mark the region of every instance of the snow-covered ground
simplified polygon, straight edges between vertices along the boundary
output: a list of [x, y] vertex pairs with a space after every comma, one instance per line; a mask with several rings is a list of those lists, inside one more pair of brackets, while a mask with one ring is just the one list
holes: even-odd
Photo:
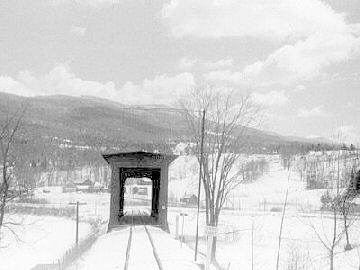
[[[27, 270], [32, 268], [38, 264], [51, 264], [61, 258], [67, 249], [74, 245], [75, 241], [75, 221], [67, 218], [62, 218], [46, 216], [23, 215], [21, 216], [11, 215], [12, 221], [21, 221], [22, 226], [13, 226], [13, 230], [17, 233], [18, 239], [10, 232], [4, 228], [0, 244], [0, 270]], [[79, 223], [79, 236], [80, 240], [87, 236], [91, 230], [90, 225], [86, 223]]]
[[[217, 248], [217, 259], [221, 265], [233, 270], [238, 269], [251, 269], [252, 257], [251, 251], [253, 242], [254, 269], [275, 269], [279, 230], [281, 219], [281, 213], [261, 212], [252, 212], [224, 211], [220, 221]], [[314, 214], [303, 214], [289, 213], [285, 218], [282, 237], [282, 241], [280, 261], [280, 269], [288, 269], [291, 258], [298, 260], [298, 264], [306, 263], [306, 267], [297, 269], [328, 269], [327, 251], [316, 236], [316, 232], [320, 234], [323, 239], [331, 239], [333, 222], [331, 216], [327, 215], [322, 217]], [[344, 252], [345, 241], [344, 236], [336, 249], [335, 264], [338, 267], [334, 269], [358, 269], [360, 261], [357, 250], [360, 246], [359, 231], [360, 233], [360, 220], [356, 220], [350, 229], [350, 238], [355, 250]], [[192, 211], [182, 210], [189, 215], [185, 218], [184, 227], [184, 233], [186, 241], [190, 246], [194, 247], [196, 223], [196, 212]], [[199, 231], [201, 239], [200, 242], [200, 249], [202, 253], [206, 253], [206, 243], [204, 235], [204, 226], [201, 225]], [[175, 236], [175, 222], [171, 222], [170, 227], [171, 233]], [[199, 224], [204, 224], [204, 215], [201, 215]], [[338, 230], [341, 231], [342, 220], [338, 219], [339, 225]], [[175, 219], [176, 214], [172, 213], [170, 220]], [[180, 232], [182, 228], [182, 219], [180, 219]], [[254, 229], [252, 232], [252, 224]]]
[[[296, 170], [288, 171], [281, 166], [279, 156], [274, 155], [265, 157], [269, 163], [269, 171], [252, 183], [241, 184], [230, 195], [220, 216], [219, 227], [217, 257], [220, 264], [224, 267], [232, 270], [239, 269], [252, 269], [250, 264], [254, 263], [254, 269], [275, 269], [279, 229], [284, 199], [287, 187], [289, 190], [288, 204], [284, 224], [280, 260], [280, 269], [297, 269], [289, 267], [293, 264], [297, 264], [299, 269], [328, 269], [327, 251], [321, 243], [312, 227], [321, 235], [323, 239], [331, 238], [332, 219], [327, 215], [321, 216], [319, 210], [321, 206], [320, 197], [326, 190], [305, 190], [305, 183], [300, 181], [300, 176]], [[196, 208], [178, 207], [168, 207], [168, 218], [171, 235], [163, 233], [155, 234], [154, 241], [158, 247], [158, 252], [164, 261], [164, 265], [187, 269], [187, 264], [193, 266], [193, 252], [184, 245], [182, 250], [175, 248], [180, 245], [178, 241], [174, 240], [176, 219], [180, 212], [188, 214], [184, 221], [184, 233], [187, 244], [193, 249], [196, 229]], [[128, 233], [125, 229], [101, 236], [91, 249], [87, 252], [74, 264], [72, 269], [113, 269], [122, 268], [124, 262], [119, 254], [125, 254]], [[37, 192], [34, 197], [45, 199], [51, 207], [63, 207], [77, 201], [81, 202], [80, 209], [80, 220], [97, 218], [108, 220], [110, 195], [106, 193], [93, 194], [83, 193], [62, 193], [60, 189], [53, 188], [50, 193]], [[189, 156], [178, 157], [170, 169], [169, 197], [179, 198], [185, 193], [197, 191], [197, 171], [196, 158]], [[354, 249], [350, 251], [343, 252], [344, 238], [337, 247], [335, 259], [336, 269], [358, 269], [360, 257], [358, 251], [360, 244], [360, 221], [356, 220], [350, 230], [350, 239]], [[46, 219], [43, 225], [48, 229], [43, 231], [52, 235], [49, 239], [65, 241], [65, 235], [69, 235], [65, 225], [58, 229], [51, 221]], [[201, 239], [199, 248], [203, 254], [206, 250], [204, 233], [205, 225], [205, 215], [202, 209], [199, 222]], [[52, 254], [45, 258], [59, 258], [64, 248], [58, 250], [53, 247], [46, 250]], [[32, 258], [34, 263], [43, 260], [41, 256]], [[116, 265], [111, 261], [113, 257], [118, 258]], [[47, 247], [45, 243], [40, 243], [39, 247]], [[0, 263], [2, 254], [7, 248], [0, 251]], [[12, 266], [4, 269], [20, 269]], [[30, 230], [29, 235], [38, 235]], [[341, 229], [341, 219], [339, 219], [339, 229]], [[68, 242], [74, 241], [72, 235]], [[179, 221], [181, 231], [182, 220]], [[171, 263], [179, 259], [179, 263]], [[251, 252], [253, 249], [253, 262]], [[254, 228], [252, 234], [252, 223]]]
[[129, 233], [129, 228], [112, 232], [99, 237], [90, 250], [86, 252], [75, 262], [68, 269], [75, 270], [92, 270], [105, 269], [103, 270], [112, 269], [124, 269], [125, 258]]
[[[300, 177], [296, 171], [288, 171], [281, 166], [279, 160], [274, 159], [270, 164], [269, 172], [253, 183], [249, 184], [241, 184], [230, 196], [234, 201], [235, 210], [223, 210], [220, 219], [218, 228], [219, 232], [218, 237], [217, 259], [223, 267], [230, 269], [252, 269], [252, 262], [255, 269], [275, 269], [278, 246], [278, 238], [281, 219], [281, 213], [287, 187], [289, 189], [288, 203], [283, 230], [280, 263], [280, 269], [329, 269], [328, 252], [316, 235], [318, 233], [326, 243], [332, 236], [333, 221], [330, 214], [321, 216], [319, 210], [321, 206], [320, 197], [326, 190], [306, 190], [304, 182], [300, 182]], [[360, 246], [360, 220], [356, 219], [350, 230], [350, 238], [354, 249], [344, 253], [345, 240], [344, 236], [336, 248], [335, 269], [358, 269], [360, 262], [359, 250]], [[169, 215], [170, 231], [175, 235], [175, 218], [181, 212], [189, 214], [185, 219], [184, 233], [189, 245], [194, 246], [194, 239], [196, 224], [196, 210], [189, 208], [171, 208]], [[204, 254], [206, 250], [204, 234], [205, 217], [203, 211], [200, 216], [200, 235], [202, 239], [200, 243], [200, 249]], [[338, 218], [338, 232], [342, 230], [342, 219]], [[295, 264], [299, 268], [292, 268]], [[180, 219], [180, 232], [182, 219]], [[186, 179], [186, 184], [191, 181]]]
[[[220, 235], [218, 247], [218, 257], [219, 261], [226, 264], [230, 263], [229, 269], [251, 269], [252, 231], [252, 222], [254, 222], [253, 243], [253, 248], [254, 264], [256, 269], [275, 269], [278, 246], [278, 239], [281, 215], [279, 214], [268, 215], [251, 217], [247, 216], [233, 218], [233, 222], [237, 223], [239, 228], [245, 230], [227, 237]], [[296, 260], [298, 264], [306, 264], [302, 269], [328, 269], [328, 252], [317, 237], [316, 232], [320, 234], [323, 239], [331, 239], [332, 235], [332, 219], [325, 217], [322, 219], [317, 216], [294, 216], [286, 217], [284, 224], [283, 237], [280, 258], [280, 269], [290, 269], [291, 260]], [[338, 254], [335, 258], [335, 269], [353, 269], [359, 266], [359, 260], [356, 249], [346, 253], [343, 252], [345, 244], [344, 238], [335, 249]], [[350, 233], [354, 244], [358, 245], [360, 242], [357, 237], [360, 227], [358, 223], [351, 228]]]
[[247, 209], [258, 210], [262, 209], [269, 210], [273, 207], [280, 207], [283, 203], [287, 187], [289, 187], [289, 192], [288, 203], [289, 209], [299, 211], [317, 210], [321, 208], [320, 199], [321, 196], [324, 192], [324, 190], [312, 190], [310, 191], [305, 189], [305, 182], [300, 182], [300, 177], [297, 171], [290, 170], [290, 173], [280, 165], [280, 160], [274, 160], [270, 163], [269, 172], [261, 177], [256, 181], [250, 184], [242, 184], [230, 194], [229, 199], [230, 204], [229, 205], [240, 206], [241, 209]]
[[[126, 252], [129, 238], [130, 228], [128, 227], [114, 230], [107, 234], [99, 237], [90, 250], [82, 255], [80, 259], [73, 263], [69, 270], [96, 270], [101, 269], [106, 270], [123, 269], [126, 261]], [[199, 269], [197, 265], [193, 262], [193, 252], [185, 245], [180, 247], [179, 242], [171, 238], [169, 234], [159, 229], [147, 226], [153, 240], [157, 255], [164, 270], [172, 270], [177, 269], [186, 270]], [[149, 269], [157, 270], [159, 268], [154, 255], [152, 246], [147, 234], [144, 226], [141, 225], [132, 227], [132, 238], [128, 264], [128, 269], [136, 270]]]
[[194, 252], [190, 248], [184, 244], [180, 245], [179, 241], [176, 240], [168, 234], [161, 231], [157, 228], [151, 228], [150, 226], [149, 230], [153, 238], [154, 244], [156, 248], [163, 267], [163, 269], [180, 270], [189, 270], [193, 269], [195, 270], [200, 269], [195, 264], [193, 260], [194, 256]]

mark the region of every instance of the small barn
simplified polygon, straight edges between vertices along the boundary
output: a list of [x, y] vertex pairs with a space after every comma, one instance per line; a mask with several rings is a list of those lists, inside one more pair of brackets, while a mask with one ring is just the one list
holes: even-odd
[[110, 154], [104, 154], [103, 157], [111, 167], [111, 176], [110, 191], [111, 195], [110, 202], [110, 216], [109, 220], [108, 231], [117, 226], [134, 222], [135, 217], [128, 218], [130, 217], [124, 213], [124, 204], [125, 184], [126, 178], [142, 178], [146, 177], [152, 180], [152, 189], [151, 212], [147, 218], [142, 217], [141, 222], [143, 222], [159, 226], [165, 230], [168, 230], [167, 216], [168, 196], [168, 168], [171, 162], [175, 160], [177, 156], [165, 154], [146, 152], [141, 151], [139, 152], [125, 152]]

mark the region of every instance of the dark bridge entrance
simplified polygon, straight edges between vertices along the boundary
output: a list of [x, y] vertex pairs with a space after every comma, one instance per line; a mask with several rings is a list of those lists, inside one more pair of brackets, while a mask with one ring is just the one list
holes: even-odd
[[[144, 152], [128, 152], [126, 153], [120, 153], [103, 155], [106, 161], [111, 165], [112, 173], [110, 189], [111, 189], [110, 216], [108, 230], [119, 225], [135, 223], [143, 223], [161, 226], [164, 230], [168, 230], [167, 215], [168, 187], [168, 165], [177, 157], [173, 155], [167, 155]], [[151, 179], [152, 184], [151, 211], [150, 215], [144, 217], [143, 213], [124, 212], [124, 205], [125, 185], [126, 179], [133, 178], [143, 178], [145, 177]]]
[[[158, 216], [159, 210], [159, 203], [160, 181], [160, 176], [161, 168], [120, 168], [120, 207], [119, 216], [132, 216], [134, 222], [137, 223], [144, 221], [144, 220], [150, 223], [154, 222], [153, 217], [155, 220]], [[152, 184], [151, 193], [145, 195], [151, 195], [146, 197], [145, 201], [149, 196], [151, 199], [151, 208], [150, 215], [146, 216], [149, 213], [139, 210], [141, 209], [136, 209], [132, 212], [129, 208], [127, 212], [124, 211], [125, 203], [125, 184], [127, 179], [131, 179], [136, 178], [141, 179], [146, 177], [151, 180]], [[137, 192], [134, 192], [135, 188], [128, 187], [127, 192], [130, 193], [128, 197], [131, 197], [131, 195], [138, 194]], [[133, 201], [135, 199], [139, 199], [140, 195], [136, 197], [132, 196]], [[143, 219], [138, 221], [137, 216]], [[135, 201], [135, 205], [140, 202], [139, 201]], [[121, 221], [124, 222], [124, 217]]]

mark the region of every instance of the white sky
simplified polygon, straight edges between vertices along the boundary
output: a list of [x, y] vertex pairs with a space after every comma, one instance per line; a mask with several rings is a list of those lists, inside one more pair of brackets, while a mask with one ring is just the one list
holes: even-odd
[[284, 134], [303, 136], [329, 136], [339, 129], [351, 141], [356, 141], [360, 131], [360, 88], [360, 2], [356, 0], [170, 0], [50, 0], [24, 1], [0, 0], [0, 91], [27, 96], [61, 94], [78, 96], [91, 95], [127, 103], [171, 104], [190, 87], [207, 84], [229, 87], [241, 92], [251, 92], [255, 101], [269, 107], [269, 120], [264, 128]]

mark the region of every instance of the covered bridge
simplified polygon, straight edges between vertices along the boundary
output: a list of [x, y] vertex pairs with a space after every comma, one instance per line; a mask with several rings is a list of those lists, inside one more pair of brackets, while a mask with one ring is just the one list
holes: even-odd
[[138, 152], [125, 152], [110, 154], [104, 154], [103, 156], [110, 166], [112, 171], [110, 189], [111, 194], [110, 205], [110, 216], [109, 220], [108, 231], [119, 225], [128, 224], [134, 221], [135, 216], [124, 215], [124, 204], [125, 182], [127, 178], [141, 178], [146, 177], [152, 180], [152, 189], [151, 212], [148, 217], [142, 217], [142, 222], [159, 226], [165, 230], [168, 230], [167, 216], [168, 194], [168, 168], [171, 162], [176, 159], [177, 156], [164, 154], [145, 152], [142, 151]]

